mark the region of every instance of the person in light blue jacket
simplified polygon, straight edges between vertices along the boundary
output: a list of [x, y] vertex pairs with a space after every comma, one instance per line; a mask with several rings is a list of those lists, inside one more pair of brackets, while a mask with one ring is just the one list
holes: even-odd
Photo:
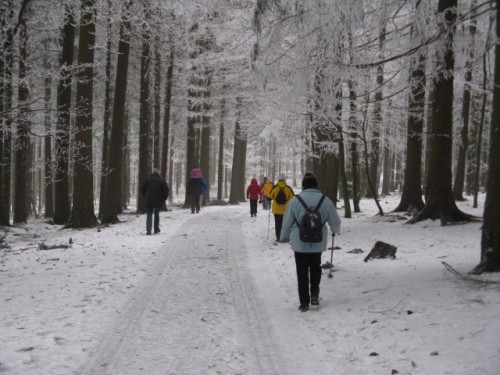
[[[321, 253], [327, 249], [329, 236], [326, 222], [330, 228], [332, 235], [340, 232], [340, 220], [334, 204], [327, 196], [320, 205], [319, 211], [323, 224], [323, 229], [322, 241], [317, 243], [310, 243], [301, 241], [299, 234], [299, 223], [306, 210], [298, 199], [295, 197], [289, 201], [284, 215], [280, 238], [281, 242], [287, 242], [291, 241], [292, 250], [294, 251], [298, 284], [298, 290], [300, 305], [298, 310], [305, 312], [309, 310], [309, 305], [319, 305], [319, 297], [321, 274]], [[303, 191], [299, 195], [307, 206], [311, 209], [315, 208], [323, 195], [318, 188], [318, 183], [316, 178], [312, 173], [308, 172], [304, 175], [302, 182]]]

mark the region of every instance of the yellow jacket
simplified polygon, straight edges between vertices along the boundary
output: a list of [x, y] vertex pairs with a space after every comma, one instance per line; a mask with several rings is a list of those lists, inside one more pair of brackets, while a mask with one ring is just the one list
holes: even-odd
[[[294, 195], [294, 193], [291, 187], [287, 185], [285, 181], [280, 180], [272, 189], [268, 196], [269, 198], [273, 200], [272, 205], [272, 213], [275, 214], [284, 215], [287, 205], [289, 201]], [[275, 199], [280, 189], [282, 189], [283, 187], [287, 200], [286, 204], [280, 204], [276, 203]]]
[[268, 179], [264, 184], [261, 190], [262, 195], [267, 196], [268, 196], [271, 191], [273, 187], [273, 185], [272, 181]]

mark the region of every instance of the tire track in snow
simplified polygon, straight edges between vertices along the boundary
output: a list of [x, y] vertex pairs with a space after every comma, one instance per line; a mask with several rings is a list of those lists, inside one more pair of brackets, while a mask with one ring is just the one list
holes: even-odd
[[241, 226], [228, 211], [237, 208], [223, 208], [206, 209], [201, 215], [190, 216], [169, 238], [167, 249], [160, 249], [161, 257], [148, 273], [133, 298], [128, 301], [115, 326], [111, 328], [97, 349], [96, 353], [82, 373], [87, 374], [237, 374], [281, 374], [282, 365], [276, 357], [278, 350], [265, 308], [256, 294], [251, 274], [247, 268], [246, 256], [247, 252], [241, 240], [243, 236]]
[[242, 322], [240, 328], [245, 330], [245, 335], [248, 340], [248, 344], [253, 350], [257, 366], [255, 374], [287, 374], [291, 372], [287, 371], [282, 372], [286, 364], [281, 358], [271, 322], [270, 317], [267, 311], [266, 305], [259, 296], [255, 286], [255, 281], [249, 268], [248, 257], [248, 251], [246, 247], [242, 228], [242, 224], [238, 224], [238, 236], [227, 234], [226, 239], [227, 243], [226, 247], [232, 250], [229, 253], [230, 262], [233, 266], [233, 270], [231, 273], [232, 292], [237, 314]]
[[160, 251], [161, 256], [157, 262], [146, 275], [146, 276], [137, 288], [137, 292], [125, 303], [115, 325], [103, 335], [100, 343], [94, 354], [84, 366], [84, 368], [77, 374], [107, 374], [113, 365], [119, 352], [121, 351], [124, 343], [134, 333], [148, 303], [153, 297], [154, 292], [161, 284], [166, 276], [165, 271], [174, 258], [177, 252], [176, 246], [170, 251]]

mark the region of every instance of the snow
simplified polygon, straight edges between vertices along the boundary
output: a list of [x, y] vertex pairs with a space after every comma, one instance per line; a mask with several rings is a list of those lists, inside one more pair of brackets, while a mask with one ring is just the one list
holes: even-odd
[[[498, 375], [500, 370], [500, 274], [489, 274], [475, 277], [478, 281], [467, 280], [449, 271], [442, 262], [446, 262], [464, 276], [480, 261], [480, 222], [442, 227], [439, 222], [428, 221], [408, 226], [394, 214], [379, 217], [372, 201], [362, 200], [362, 212], [342, 221], [341, 235], [335, 238], [333, 279], [326, 277], [328, 270], [324, 270], [321, 286], [321, 307], [305, 313], [299, 312], [293, 255], [289, 244], [274, 244], [274, 219], [259, 207], [258, 217], [251, 219], [248, 205], [205, 207], [198, 215], [177, 207], [161, 214], [161, 234], [145, 237], [145, 217], [129, 213], [121, 216], [122, 223], [106, 227], [83, 230], [68, 230], [33, 218], [27, 225], [4, 228], [4, 248], [0, 250], [0, 373], [13, 374], [375, 374], [473, 374]], [[396, 259], [363, 260], [378, 239], [397, 246]], [[381, 202], [386, 213], [397, 205], [399, 197], [386, 197]], [[459, 204], [465, 212], [481, 217], [483, 208], [472, 209], [470, 201]], [[323, 254], [323, 262], [330, 261], [331, 251]], [[349, 253], [355, 249], [362, 249], [364, 253]]]

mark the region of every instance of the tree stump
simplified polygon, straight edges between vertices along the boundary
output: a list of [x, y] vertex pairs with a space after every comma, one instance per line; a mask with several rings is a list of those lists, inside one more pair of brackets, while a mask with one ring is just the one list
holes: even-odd
[[393, 245], [391, 245], [381, 241], [377, 241], [372, 249], [369, 254], [365, 257], [364, 262], [366, 262], [370, 259], [381, 258], [386, 258], [390, 257], [391, 259], [395, 259], [396, 255], [397, 247]]

